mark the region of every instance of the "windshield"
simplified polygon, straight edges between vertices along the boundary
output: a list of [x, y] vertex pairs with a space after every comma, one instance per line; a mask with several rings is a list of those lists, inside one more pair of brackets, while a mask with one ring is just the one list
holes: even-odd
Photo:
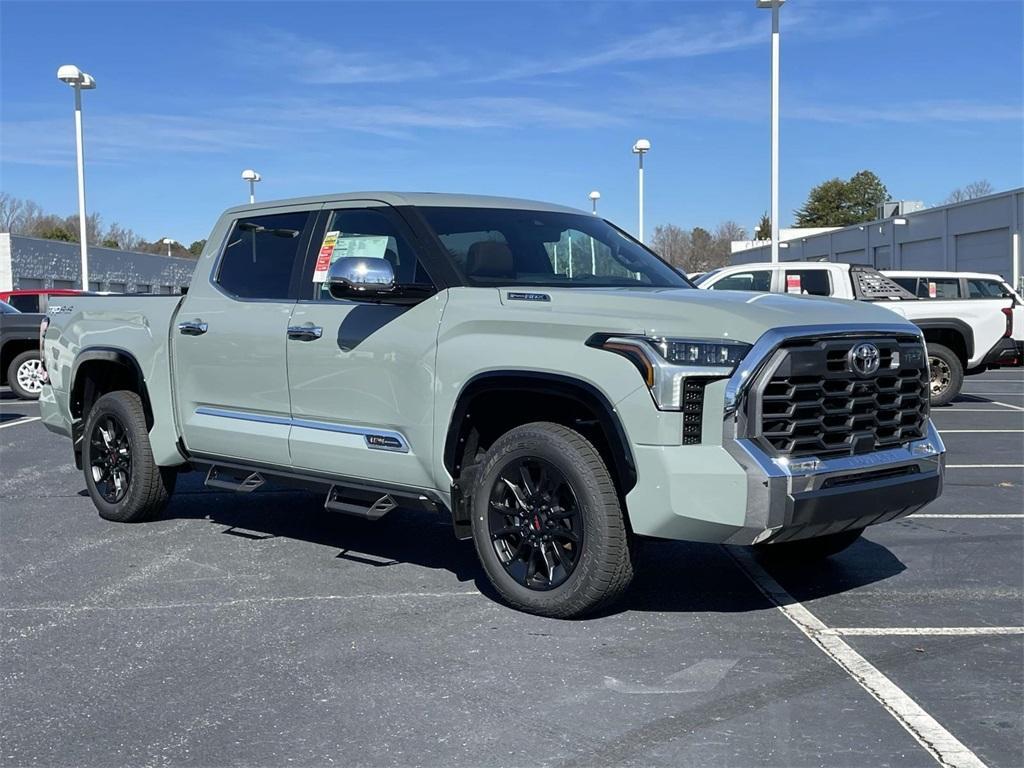
[[0, 301], [0, 314], [10, 314], [19, 313], [19, 310], [18, 310], [6, 302]]
[[692, 286], [683, 276], [643, 246], [604, 220], [592, 215], [543, 211], [489, 208], [417, 207], [471, 286], [532, 285], [580, 287], [634, 286], [688, 288]]

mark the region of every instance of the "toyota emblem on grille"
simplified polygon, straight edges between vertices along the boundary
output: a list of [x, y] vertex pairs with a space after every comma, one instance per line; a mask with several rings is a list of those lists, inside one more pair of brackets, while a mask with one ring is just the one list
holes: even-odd
[[854, 345], [851, 349], [848, 355], [848, 362], [850, 370], [862, 376], [869, 376], [875, 373], [879, 369], [880, 363], [880, 353], [878, 349], [874, 344], [864, 342]]

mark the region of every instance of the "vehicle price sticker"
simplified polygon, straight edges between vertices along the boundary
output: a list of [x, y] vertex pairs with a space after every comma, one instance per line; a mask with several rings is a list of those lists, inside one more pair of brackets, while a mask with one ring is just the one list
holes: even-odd
[[348, 257], [357, 258], [385, 258], [390, 238], [386, 236], [368, 235], [355, 235], [345, 236], [339, 231], [326, 232], [317, 260], [313, 276], [313, 283], [326, 283], [330, 265], [339, 259]]
[[325, 234], [317, 260], [313, 276], [313, 282], [325, 282], [326, 280], [330, 264], [334, 261], [333, 255], [340, 235], [340, 231], [330, 231]]
[[786, 275], [786, 292], [793, 294], [801, 294], [802, 290], [801, 279], [800, 275]]

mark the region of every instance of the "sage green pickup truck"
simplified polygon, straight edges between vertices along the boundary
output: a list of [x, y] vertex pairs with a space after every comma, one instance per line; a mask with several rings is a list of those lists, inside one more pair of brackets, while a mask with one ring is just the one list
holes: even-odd
[[161, 513], [181, 471], [200, 470], [208, 487], [244, 493], [281, 481], [321, 490], [326, 510], [376, 519], [399, 507], [419, 507], [450, 515], [456, 537], [473, 540], [485, 573], [503, 600], [522, 610], [555, 617], [585, 616], [621, 596], [634, 574], [637, 537], [754, 545], [767, 554], [797, 558], [829, 556], [854, 542], [867, 526], [914, 513], [941, 493], [944, 447], [929, 418], [927, 359], [920, 329], [882, 307], [815, 297], [700, 291], [643, 245], [604, 219], [575, 209], [523, 200], [438, 194], [361, 193], [306, 198], [233, 208], [220, 216], [184, 297], [69, 297], [53, 304], [42, 338], [47, 380], [40, 399], [44, 425], [72, 440], [75, 459], [100, 516], [113, 521], [140, 522]]

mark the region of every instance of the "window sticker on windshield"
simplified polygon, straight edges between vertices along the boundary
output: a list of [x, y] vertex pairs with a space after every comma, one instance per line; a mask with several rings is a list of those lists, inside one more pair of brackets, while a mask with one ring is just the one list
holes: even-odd
[[787, 274], [786, 277], [786, 293], [801, 294], [802, 292], [801, 277], [798, 273], [797, 275]]
[[313, 282], [325, 282], [330, 265], [334, 260], [333, 256], [340, 233], [340, 231], [330, 231], [325, 234], [317, 260], [313, 276]]

